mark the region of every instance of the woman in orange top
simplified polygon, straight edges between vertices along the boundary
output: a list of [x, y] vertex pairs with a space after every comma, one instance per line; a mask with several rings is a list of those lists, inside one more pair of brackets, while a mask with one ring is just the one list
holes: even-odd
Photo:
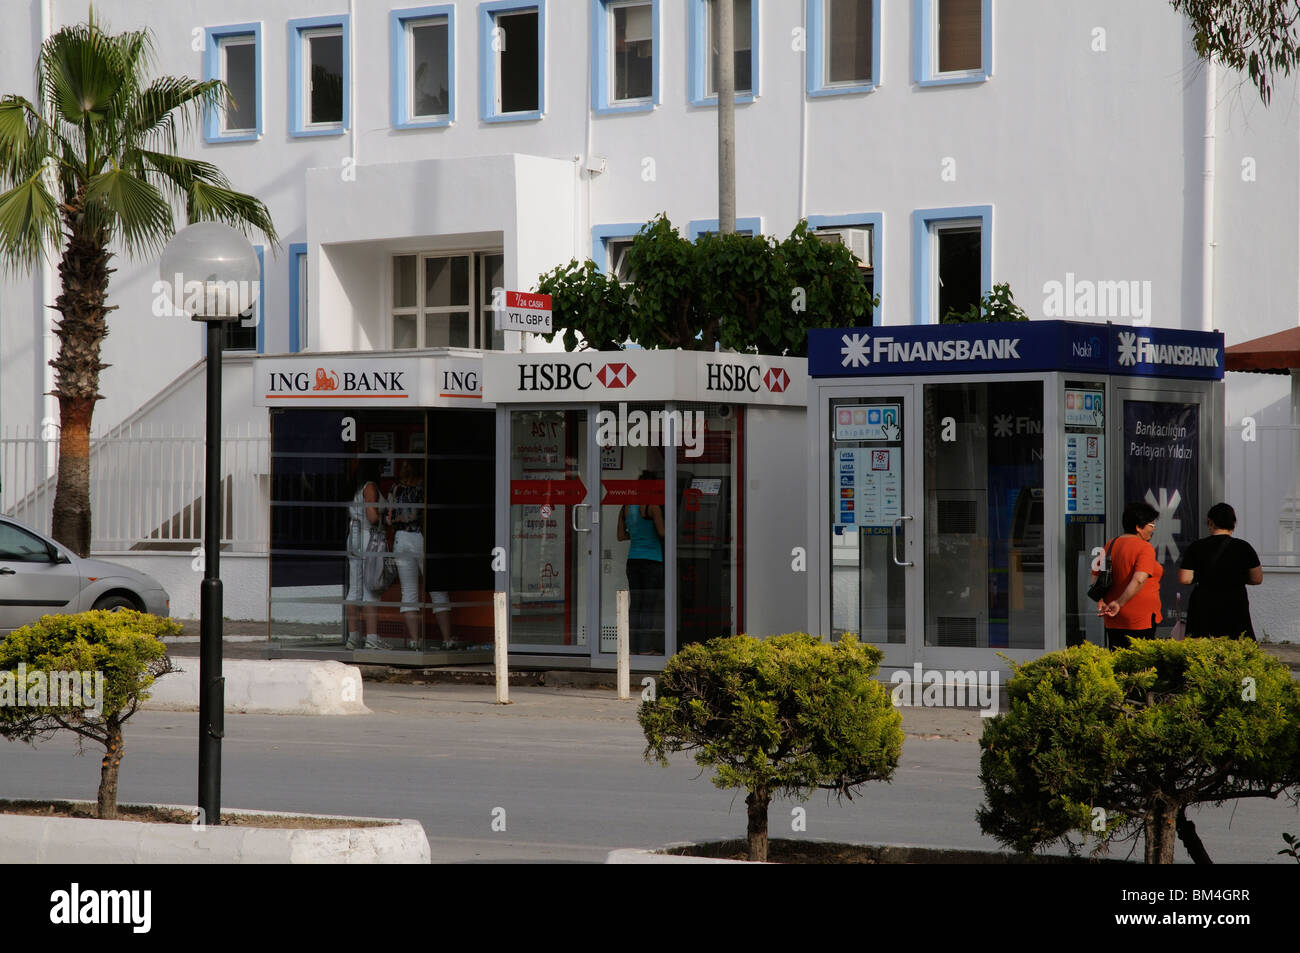
[[1098, 602], [1098, 615], [1104, 617], [1108, 649], [1127, 648], [1131, 638], [1154, 638], [1156, 624], [1161, 621], [1160, 589], [1163, 567], [1156, 559], [1154, 550], [1149, 541], [1154, 532], [1157, 511], [1146, 502], [1135, 502], [1125, 507], [1121, 520], [1125, 533], [1115, 538], [1110, 548], [1113, 584], [1105, 597]]

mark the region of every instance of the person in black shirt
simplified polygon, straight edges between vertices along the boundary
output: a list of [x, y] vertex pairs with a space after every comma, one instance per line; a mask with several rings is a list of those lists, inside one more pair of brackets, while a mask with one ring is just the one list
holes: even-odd
[[1234, 509], [1226, 503], [1219, 503], [1210, 508], [1207, 519], [1210, 535], [1191, 544], [1183, 555], [1179, 571], [1179, 583], [1184, 584], [1196, 583], [1189, 602], [1185, 629], [1189, 637], [1255, 638], [1250, 616], [1246, 585], [1259, 585], [1264, 577], [1257, 553], [1248, 542], [1233, 537], [1236, 521]]

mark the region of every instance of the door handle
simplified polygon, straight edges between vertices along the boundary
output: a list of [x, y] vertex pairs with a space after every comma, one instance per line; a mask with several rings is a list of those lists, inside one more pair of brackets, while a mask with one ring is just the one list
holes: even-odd
[[579, 503], [573, 505], [571, 509], [571, 528], [576, 532], [590, 533], [591, 529], [590, 524], [585, 528], [579, 527], [577, 517], [579, 508], [589, 508], [591, 504], [587, 503]]
[[905, 520], [909, 521], [914, 518], [911, 516], [901, 516], [896, 518], [893, 522], [891, 530], [891, 555], [895, 564], [901, 567], [909, 567], [915, 564], [911, 561], [903, 561], [899, 559], [898, 554], [897, 542], [899, 537], [898, 531], [900, 523]]
[[12, 575], [16, 574], [16, 571], [10, 568], [6, 567], [0, 567], [0, 575]]

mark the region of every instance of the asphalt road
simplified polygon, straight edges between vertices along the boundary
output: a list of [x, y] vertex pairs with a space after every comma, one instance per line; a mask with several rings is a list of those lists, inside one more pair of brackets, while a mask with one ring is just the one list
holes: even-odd
[[[374, 714], [350, 717], [227, 715], [223, 760], [223, 806], [418, 819], [429, 836], [435, 862], [552, 861], [601, 862], [610, 849], [742, 836], [745, 828], [744, 794], [716, 789], [685, 754], [666, 769], [645, 762], [634, 702], [618, 702], [611, 691], [548, 688], [512, 689], [512, 706], [496, 706], [489, 686], [365, 684], [365, 700]], [[805, 803], [806, 831], [791, 832], [793, 802], [773, 803], [771, 836], [993, 850], [999, 846], [979, 832], [973, 813], [983, 801], [978, 776], [980, 718], [968, 710], [904, 709], [906, 743], [894, 782], [868, 784], [862, 797], [840, 804], [820, 793]], [[120, 784], [120, 800], [193, 805], [196, 794], [197, 714], [140, 712], [128, 723]], [[1295, 863], [1277, 855], [1283, 831], [1300, 832], [1300, 812], [1287, 803], [1248, 800], [1192, 814], [1215, 862]], [[98, 778], [98, 754], [76, 757], [74, 741], [55, 739], [36, 747], [0, 741], [0, 797], [93, 798]], [[504, 808], [505, 831], [492, 829], [496, 808]]]

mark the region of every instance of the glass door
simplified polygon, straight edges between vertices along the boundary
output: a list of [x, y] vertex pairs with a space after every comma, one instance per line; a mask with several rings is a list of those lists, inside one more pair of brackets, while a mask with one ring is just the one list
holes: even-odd
[[531, 650], [552, 654], [587, 654], [591, 652], [594, 587], [591, 574], [593, 541], [599, 518], [590, 493], [589, 412], [585, 409], [542, 409], [510, 410], [508, 432], [510, 465], [509, 494], [510, 650]]
[[830, 399], [829, 512], [831, 585], [830, 600], [832, 639], [850, 633], [882, 650], [884, 666], [909, 665], [919, 648], [908, 635], [917, 628], [909, 625], [909, 592], [916, 590], [920, 529], [913, 510], [913, 494], [909, 490], [911, 448], [917, 443], [911, 422], [913, 384], [855, 388], [852, 395]]

